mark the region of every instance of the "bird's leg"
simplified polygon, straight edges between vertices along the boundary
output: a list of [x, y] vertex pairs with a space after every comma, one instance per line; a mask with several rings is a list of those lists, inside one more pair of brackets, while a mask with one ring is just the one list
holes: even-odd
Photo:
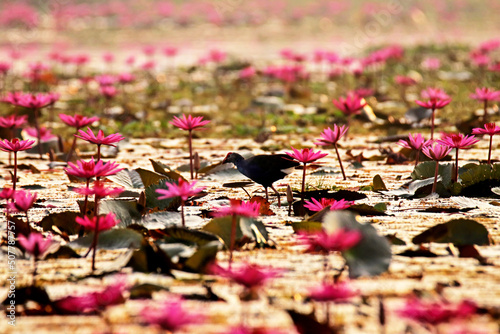
[[268, 195], [268, 191], [267, 187], [265, 187], [266, 201], [269, 201]]
[[278, 191], [271, 185], [271, 189], [277, 194], [278, 200], [278, 207], [281, 207], [280, 195]]

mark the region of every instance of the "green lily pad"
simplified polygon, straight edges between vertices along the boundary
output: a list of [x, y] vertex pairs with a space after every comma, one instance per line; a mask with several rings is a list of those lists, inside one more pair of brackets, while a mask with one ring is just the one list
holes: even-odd
[[[125, 248], [139, 248], [143, 241], [143, 236], [135, 231], [128, 229], [117, 228], [106, 231], [99, 232], [97, 244], [98, 249], [102, 249], [111, 250]], [[68, 245], [72, 248], [89, 248], [93, 241], [94, 236], [93, 233], [89, 233], [89, 234], [73, 241]]]
[[69, 235], [79, 234], [78, 233], [82, 227], [76, 221], [76, 217], [80, 216], [79, 212], [66, 211], [64, 212], [52, 213], [44, 217], [40, 223], [40, 225], [44, 231], [48, 231], [60, 233], [65, 233]]
[[452, 243], [456, 246], [471, 245], [490, 245], [490, 236], [486, 228], [481, 224], [474, 220], [466, 219], [456, 219], [440, 224], [434, 226], [414, 237], [411, 241], [415, 244], [427, 243], [431, 242], [440, 243]]
[[174, 211], [178, 209], [181, 204], [180, 197], [176, 197], [159, 200], [157, 197], [162, 196], [155, 191], [158, 189], [168, 189], [168, 185], [173, 184], [171, 183], [177, 182], [172, 179], [168, 178], [169, 179], [164, 179], [160, 180], [157, 184], [153, 184], [147, 187], [145, 191], [146, 201], [146, 207], [151, 208], [156, 208], [160, 210], [165, 210]]

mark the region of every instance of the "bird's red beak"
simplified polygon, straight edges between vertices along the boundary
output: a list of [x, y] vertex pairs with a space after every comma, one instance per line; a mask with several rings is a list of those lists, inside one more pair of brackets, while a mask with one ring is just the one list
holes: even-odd
[[233, 153], [232, 152], [228, 152], [225, 158], [224, 159], [221, 164], [223, 164], [228, 163], [227, 158], [228, 160], [229, 155]]

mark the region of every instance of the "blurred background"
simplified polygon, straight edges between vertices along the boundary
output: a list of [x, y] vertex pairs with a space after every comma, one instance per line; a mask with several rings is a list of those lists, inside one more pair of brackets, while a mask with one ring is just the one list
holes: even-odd
[[329, 48], [340, 54], [355, 55], [368, 48], [388, 44], [433, 44], [460, 43], [476, 45], [485, 40], [498, 37], [500, 29], [500, 2], [496, 0], [475, 1], [471, 0], [393, 0], [385, 1], [343, 0], [323, 1], [283, 0], [270, 1], [266, 0], [201, 0], [183, 1], [149, 0], [118, 0], [112, 1], [90, 0], [2, 0], [0, 4], [0, 45], [6, 52], [22, 52], [54, 50], [58, 51], [83, 49], [87, 52], [140, 50], [149, 45], [160, 47], [172, 46], [189, 51], [177, 61], [191, 62], [209, 48], [218, 48], [241, 57], [275, 57], [278, 51], [286, 47], [308, 50], [319, 48]]

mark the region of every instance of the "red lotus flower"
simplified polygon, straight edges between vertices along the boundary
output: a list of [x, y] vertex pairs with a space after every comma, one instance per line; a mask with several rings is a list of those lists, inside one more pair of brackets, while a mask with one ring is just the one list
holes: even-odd
[[334, 105], [346, 115], [358, 114], [367, 104], [363, 98], [353, 93], [349, 93], [346, 98], [341, 97], [337, 100], [335, 99], [332, 101]]
[[174, 57], [176, 56], [178, 52], [178, 48], [170, 46], [166, 46], [168, 47], [164, 47], [162, 51], [165, 56], [170, 57]]
[[27, 212], [34, 204], [37, 198], [37, 193], [33, 193], [33, 194], [28, 191], [21, 190], [17, 190], [13, 195], [12, 199], [14, 200], [9, 204], [9, 208], [14, 211], [19, 212]]
[[342, 199], [338, 201], [334, 199], [329, 199], [323, 198], [319, 201], [313, 198], [312, 197], [310, 202], [306, 200], [306, 204], [303, 206], [312, 211], [320, 211], [327, 207], [330, 207], [330, 210], [334, 211], [335, 210], [342, 210], [350, 207], [353, 203], [353, 202]]
[[27, 150], [31, 148], [35, 142], [34, 140], [19, 140], [18, 138], [14, 138], [10, 141], [6, 139], [2, 141], [0, 141], [0, 150], [7, 152], [17, 152]]
[[[76, 222], [81, 225], [87, 229], [96, 231], [96, 225], [99, 232], [101, 231], [110, 229], [117, 225], [120, 222], [113, 213], [109, 213], [105, 216], [101, 216], [97, 217], [95, 216], [90, 219], [86, 216], [82, 217], [76, 217]], [[97, 220], [97, 218], [99, 221], [97, 225]]]
[[424, 101], [419, 100], [415, 100], [415, 103], [422, 107], [434, 110], [443, 108], [451, 102], [451, 99], [444, 100], [436, 99], [432, 99]]
[[142, 318], [147, 324], [156, 325], [167, 331], [172, 332], [178, 331], [178, 330], [187, 325], [200, 323], [204, 318], [199, 314], [192, 313], [187, 311], [186, 308], [181, 299], [162, 302], [162, 304], [157, 307], [153, 307], [147, 306], [142, 309], [140, 313]]
[[429, 88], [421, 92], [423, 98], [427, 99], [426, 101], [416, 100], [415, 103], [422, 107], [432, 110], [431, 119], [431, 141], [433, 138], [434, 130], [435, 110], [443, 108], [451, 102], [451, 100], [445, 92], [440, 89]]
[[442, 89], [429, 87], [430, 88], [425, 89], [421, 92], [421, 96], [425, 99], [429, 99], [446, 100], [450, 99], [450, 98]]
[[101, 87], [110, 86], [114, 85], [117, 81], [118, 80], [116, 76], [104, 74], [102, 75], [95, 76], [94, 79], [100, 86]]
[[130, 73], [124, 72], [125, 73], [121, 73], [118, 75], [118, 79], [121, 84], [125, 84], [133, 82], [135, 80], [135, 76], [134, 75]]
[[54, 100], [54, 96], [49, 94], [41, 94], [43, 93], [36, 94], [32, 94], [26, 93], [28, 94], [23, 94], [17, 104], [24, 107], [32, 109], [40, 109], [45, 107], [55, 102]]
[[337, 231], [329, 232], [323, 230], [319, 232], [301, 235], [302, 240], [308, 247], [307, 252], [318, 252], [327, 253], [336, 251], [341, 252], [348, 250], [358, 244], [362, 238], [362, 235], [360, 231], [356, 230], [338, 229]]
[[247, 202], [235, 200], [230, 200], [230, 206], [221, 207], [215, 208], [216, 212], [213, 213], [213, 217], [233, 216], [256, 217], [259, 216], [260, 203], [256, 202]]
[[11, 105], [15, 105], [15, 106], [19, 105], [19, 101], [23, 98], [25, 93], [23, 92], [7, 92], [6, 96], [2, 99], [2, 102], [10, 103]]
[[101, 181], [96, 181], [94, 184], [93, 188], [75, 188], [76, 192], [82, 195], [90, 196], [94, 195], [99, 198], [103, 198], [107, 196], [114, 196], [119, 194], [124, 191], [123, 190], [122, 188], [116, 188], [106, 187], [106, 185]]
[[463, 301], [458, 304], [452, 304], [447, 302], [437, 301], [436, 302], [430, 301], [424, 301], [414, 297], [408, 299], [403, 307], [396, 312], [402, 317], [410, 319], [424, 325], [430, 325], [435, 326], [442, 323], [446, 323], [451, 321], [454, 319], [464, 319], [476, 313], [476, 305], [470, 301]]
[[334, 284], [328, 283], [324, 283], [319, 286], [311, 289], [308, 295], [312, 300], [323, 302], [330, 302], [341, 303], [346, 302], [352, 297], [358, 295], [358, 292], [352, 290], [347, 283], [342, 283]]
[[99, 120], [99, 117], [93, 116], [95, 117], [87, 117], [77, 114], [73, 116], [64, 114], [59, 114], [59, 118], [66, 124], [69, 126], [74, 127], [77, 129], [87, 126]]
[[52, 243], [52, 239], [50, 237], [46, 239], [39, 233], [31, 232], [27, 238], [23, 235], [18, 236], [18, 240], [19, 244], [25, 249], [25, 251], [33, 255], [35, 259], [42, 258], [49, 249]]
[[104, 132], [101, 130], [99, 130], [97, 136], [95, 135], [94, 134], [90, 128], [87, 128], [87, 132], [83, 131], [84, 130], [79, 130], [80, 135], [74, 135], [77, 137], [94, 144], [99, 145], [107, 145], [117, 147], [114, 144], [124, 139], [126, 137], [124, 137], [118, 133], [109, 135], [110, 136], [104, 136]]
[[282, 271], [277, 269], [258, 266], [259, 265], [245, 263], [237, 269], [225, 269], [219, 266], [213, 266], [212, 269], [213, 273], [230, 279], [235, 282], [243, 286], [248, 289], [252, 289], [260, 287], [264, 285], [267, 280], [280, 276], [282, 273]]
[[209, 123], [211, 122], [207, 120], [203, 120], [203, 116], [195, 117], [191, 115], [186, 116], [184, 113], [181, 118], [174, 116], [174, 120], [169, 123], [181, 129], [189, 131], [194, 130], [200, 128]]
[[116, 87], [112, 86], [104, 86], [100, 88], [100, 91], [101, 95], [107, 99], [111, 99], [117, 95], [118, 93], [118, 91]]
[[4, 117], [0, 117], [0, 127], [5, 128], [19, 128], [23, 126], [27, 121], [27, 115], [18, 116], [16, 115], [12, 115]]
[[102, 177], [106, 176], [113, 175], [123, 170], [123, 168], [119, 168], [119, 164], [111, 161], [106, 163], [99, 159], [96, 164], [93, 158], [87, 162], [81, 160], [77, 161], [77, 165], [70, 162], [67, 163], [69, 167], [64, 169], [67, 174], [82, 178], [89, 179], [93, 177]]

